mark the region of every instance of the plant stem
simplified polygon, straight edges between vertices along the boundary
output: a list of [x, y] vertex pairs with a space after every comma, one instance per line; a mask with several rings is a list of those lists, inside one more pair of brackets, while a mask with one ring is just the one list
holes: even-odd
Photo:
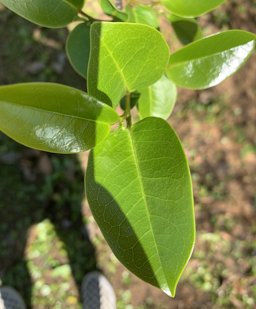
[[127, 127], [130, 128], [132, 124], [132, 120], [130, 111], [131, 111], [130, 105], [130, 101], [131, 97], [130, 93], [128, 93], [126, 94], [125, 109], [125, 115]]
[[85, 11], [80, 10], [79, 13], [83, 16], [89, 21], [92, 22], [97, 21], [101, 21], [101, 20], [93, 18], [93, 17], [84, 12]]

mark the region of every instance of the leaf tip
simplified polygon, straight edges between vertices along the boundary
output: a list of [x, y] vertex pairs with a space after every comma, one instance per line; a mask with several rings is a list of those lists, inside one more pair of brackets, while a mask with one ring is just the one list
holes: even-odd
[[166, 286], [161, 288], [163, 292], [167, 295], [172, 298], [174, 298], [176, 294], [176, 291], [177, 283], [172, 284], [174, 285]]

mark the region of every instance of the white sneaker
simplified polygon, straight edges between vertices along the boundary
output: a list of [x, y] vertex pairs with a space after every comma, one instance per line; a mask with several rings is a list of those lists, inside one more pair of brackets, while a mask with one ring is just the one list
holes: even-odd
[[116, 309], [116, 297], [113, 289], [111, 285], [105, 276], [98, 272], [94, 271], [89, 273], [84, 277], [82, 285], [82, 291], [83, 309]]
[[0, 287], [0, 309], [26, 309], [25, 304], [23, 300], [17, 291], [10, 287]]

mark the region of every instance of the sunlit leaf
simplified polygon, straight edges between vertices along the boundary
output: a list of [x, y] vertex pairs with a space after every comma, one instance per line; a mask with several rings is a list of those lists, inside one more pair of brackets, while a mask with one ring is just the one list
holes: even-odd
[[180, 16], [189, 17], [194, 17], [199, 16], [210, 11], [214, 9], [225, 2], [227, 0], [161, 0], [162, 3], [173, 13]]
[[190, 44], [171, 55], [167, 75], [178, 85], [182, 87], [196, 89], [202, 89], [214, 86], [218, 84], [238, 70], [240, 67], [248, 58], [254, 50], [256, 36], [253, 34], [248, 32], [236, 30], [230, 30], [207, 37]]
[[195, 230], [192, 191], [190, 174], [187, 162], [179, 140], [175, 133], [165, 121], [159, 118], [147, 118], [133, 125], [131, 130], [121, 128], [112, 133], [90, 153], [86, 178], [86, 188], [88, 200], [94, 216], [108, 243], [119, 260], [130, 270], [142, 279], [160, 288], [168, 294], [174, 296], [177, 284], [182, 272], [190, 257], [194, 244]]
[[139, 100], [139, 113], [142, 118], [153, 116], [162, 118], [167, 119], [170, 115], [174, 107], [175, 101], [176, 103], [177, 92], [175, 84], [171, 81], [164, 75], [161, 79], [152, 85], [140, 91], [141, 93]]
[[157, 14], [154, 8], [153, 8], [149, 6], [137, 5], [138, 6], [131, 7], [127, 6], [126, 10], [128, 14], [128, 21], [131, 22], [144, 24], [157, 28], [159, 27], [159, 22]]
[[163, 74], [167, 66], [169, 55], [169, 49], [167, 44], [160, 32], [146, 25], [130, 23], [110, 23], [104, 22], [102, 23], [94, 23], [91, 28], [91, 44], [90, 57], [88, 71], [88, 88], [89, 94], [104, 102], [107, 102], [115, 107], [118, 105], [122, 97], [128, 92], [133, 92], [140, 88], [149, 86], [159, 79]]
[[91, 148], [104, 139], [109, 133], [111, 124], [117, 122], [119, 118], [115, 111], [108, 106], [100, 102], [81, 91], [73, 88], [57, 84], [39, 83], [27, 83], [0, 87], [0, 130], [16, 141], [29, 147], [50, 152], [61, 153], [77, 153]]

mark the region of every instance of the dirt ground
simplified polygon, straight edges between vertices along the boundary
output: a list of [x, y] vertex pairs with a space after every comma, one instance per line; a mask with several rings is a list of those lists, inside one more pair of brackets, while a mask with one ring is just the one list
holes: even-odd
[[[180, 136], [190, 163], [194, 189], [197, 230], [197, 240], [193, 255], [178, 287], [175, 299], [171, 299], [160, 291], [132, 275], [116, 260], [101, 234], [83, 197], [83, 173], [81, 167], [85, 168], [87, 153], [78, 157], [58, 156], [27, 149], [0, 134], [0, 283], [16, 287], [26, 299], [28, 306], [38, 309], [55, 308], [80, 308], [79, 288], [84, 274], [93, 269], [101, 269], [110, 280], [116, 291], [119, 309], [183, 309], [255, 308], [256, 290], [256, 104], [256, 54], [240, 71], [217, 87], [200, 92], [179, 90], [179, 99], [169, 120]], [[30, 81], [47, 81], [58, 82], [84, 89], [84, 81], [77, 76], [67, 62], [64, 51], [64, 46], [67, 30], [47, 30], [32, 25], [6, 10], [0, 10], [0, 84]], [[212, 33], [221, 29], [236, 28], [256, 32], [256, 0], [237, 0], [228, 2], [223, 7], [199, 20], [206, 33]]]

